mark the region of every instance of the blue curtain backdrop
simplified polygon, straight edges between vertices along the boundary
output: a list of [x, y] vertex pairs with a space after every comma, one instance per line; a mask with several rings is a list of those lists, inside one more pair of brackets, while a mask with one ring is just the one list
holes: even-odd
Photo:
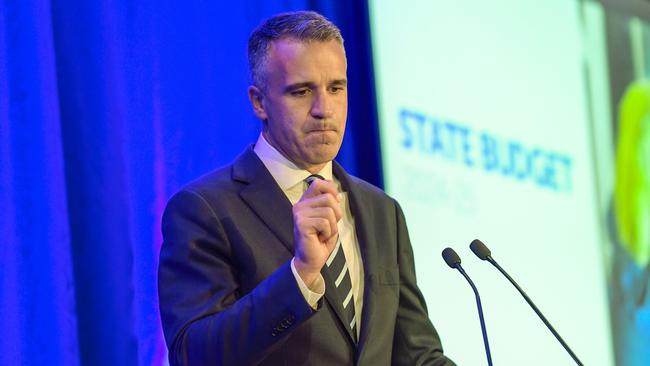
[[157, 258], [161, 241], [159, 222], [167, 198], [185, 182], [226, 163], [256, 139], [260, 125], [251, 112], [245, 91], [248, 84], [246, 42], [250, 31], [265, 18], [277, 12], [301, 9], [316, 9], [340, 25], [346, 39], [350, 85], [350, 110], [347, 133], [339, 160], [353, 173], [381, 186], [381, 180], [369, 43], [366, 2], [286, 1], [199, 1], [187, 2], [150, 0], [75, 1], [71, 0], [0, 0], [0, 239], [0, 365], [163, 365], [166, 354], [159, 320], [156, 289]]

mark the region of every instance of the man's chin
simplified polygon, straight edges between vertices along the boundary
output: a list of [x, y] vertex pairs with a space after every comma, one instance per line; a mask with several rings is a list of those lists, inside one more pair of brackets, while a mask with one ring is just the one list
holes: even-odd
[[308, 159], [304, 160], [310, 165], [320, 165], [325, 164], [333, 160], [336, 156], [338, 152], [339, 148], [333, 146], [329, 146], [325, 149], [321, 149], [318, 151], [311, 151], [308, 155]]

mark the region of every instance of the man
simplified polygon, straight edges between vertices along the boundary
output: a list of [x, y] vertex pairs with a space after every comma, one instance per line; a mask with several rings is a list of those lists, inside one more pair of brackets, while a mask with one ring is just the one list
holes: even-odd
[[160, 308], [171, 364], [240, 365], [454, 365], [443, 355], [439, 338], [429, 320], [422, 295], [416, 285], [412, 251], [403, 214], [398, 204], [378, 189], [349, 175], [333, 161], [342, 142], [347, 115], [347, 64], [340, 30], [325, 18], [315, 12], [295, 12], [272, 17], [255, 30], [249, 40], [249, 59], [253, 83], [248, 92], [255, 113], [263, 122], [262, 132], [253, 148], [248, 148], [235, 162], [188, 185], [170, 199], [163, 220], [164, 242], [160, 259], [159, 282]]

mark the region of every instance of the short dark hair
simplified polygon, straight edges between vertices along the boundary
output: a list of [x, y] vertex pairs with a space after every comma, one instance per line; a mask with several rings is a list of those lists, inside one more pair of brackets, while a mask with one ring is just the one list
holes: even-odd
[[260, 88], [264, 89], [266, 81], [263, 68], [266, 61], [268, 50], [272, 42], [284, 38], [294, 38], [301, 41], [319, 41], [324, 42], [332, 40], [337, 40], [342, 46], [343, 40], [339, 28], [326, 18], [317, 12], [311, 11], [298, 11], [278, 14], [266, 20], [255, 29], [250, 36], [248, 42], [248, 51], [249, 71], [253, 84]]

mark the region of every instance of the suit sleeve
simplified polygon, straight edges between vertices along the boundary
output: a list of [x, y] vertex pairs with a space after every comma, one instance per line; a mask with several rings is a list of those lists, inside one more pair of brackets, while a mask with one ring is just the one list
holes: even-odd
[[414, 257], [404, 216], [399, 204], [395, 202], [397, 221], [398, 249], [398, 261], [400, 281], [399, 298], [399, 303], [395, 328], [392, 365], [416, 365], [451, 366], [456, 364], [444, 356], [440, 339], [429, 318], [424, 298], [417, 285], [416, 280]]
[[159, 275], [159, 306], [171, 365], [250, 365], [258, 363], [283, 344], [290, 332], [312, 315], [313, 311], [304, 299], [291, 271], [290, 260], [243, 297], [239, 292], [237, 268], [233, 260], [229, 241], [216, 214], [200, 194], [186, 190], [176, 194], [168, 203], [162, 222], [163, 242], [160, 256]]

